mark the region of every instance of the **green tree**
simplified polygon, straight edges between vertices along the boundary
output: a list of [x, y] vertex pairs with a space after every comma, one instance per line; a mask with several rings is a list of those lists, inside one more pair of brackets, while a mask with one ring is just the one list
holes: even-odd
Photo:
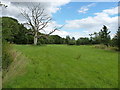
[[79, 38], [76, 42], [77, 45], [86, 45], [90, 44], [90, 42], [89, 38], [85, 37], [86, 38], [81, 37], [83, 38]]
[[10, 17], [2, 17], [2, 33], [3, 39], [7, 40], [8, 42], [13, 43], [14, 42], [14, 38], [17, 36], [19, 29], [19, 25], [17, 20]]
[[117, 44], [120, 52], [120, 28], [119, 26], [117, 33], [118, 40], [118, 44]]
[[92, 35], [94, 35], [92, 43], [95, 44], [100, 44], [100, 34], [96, 32], [94, 32], [94, 34]]
[[69, 45], [75, 45], [76, 43], [75, 38], [73, 36], [72, 39], [69, 40]]
[[108, 29], [104, 24], [103, 27], [99, 33], [101, 41], [100, 39], [100, 41], [101, 43], [107, 46], [109, 45], [110, 41], [110, 34], [109, 36], [110, 32], [109, 30], [108, 32]]
[[19, 26], [19, 30], [17, 35], [15, 36], [14, 41], [15, 43], [20, 44], [27, 44], [27, 32], [28, 30], [23, 26], [25, 25], [21, 24]]
[[70, 36], [68, 36], [70, 35], [66, 36], [66, 44], [69, 44], [70, 40]]
[[92, 45], [93, 41], [93, 35], [95, 34], [89, 34], [90, 38], [90, 42]]
[[119, 52], [120, 50], [120, 27], [119, 27], [117, 32], [113, 39], [112, 40], [111, 44], [113, 45], [111, 46], [115, 46], [118, 47]]
[[56, 35], [51, 35], [52, 39], [53, 37], [54, 43], [55, 44], [62, 44], [62, 38], [60, 36]]

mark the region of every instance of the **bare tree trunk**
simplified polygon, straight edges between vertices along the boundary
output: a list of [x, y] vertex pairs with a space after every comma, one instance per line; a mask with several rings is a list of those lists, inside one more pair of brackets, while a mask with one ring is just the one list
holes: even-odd
[[[23, 9], [22, 8], [21, 13], [27, 21], [25, 24], [29, 26], [30, 26], [30, 27], [33, 31], [32, 30], [32, 34], [34, 37], [34, 45], [37, 45], [38, 39], [39, 37], [40, 39], [40, 35], [37, 35], [41, 33], [39, 32], [42, 31], [47, 32], [43, 29], [46, 28], [48, 26], [52, 19], [46, 12], [44, 8], [42, 8], [42, 5], [41, 7], [39, 2], [37, 6], [37, 4], [35, 5], [34, 6], [32, 2], [32, 4], [33, 6], [27, 8], [28, 10]], [[50, 35], [57, 30], [63, 27], [63, 26], [58, 28], [56, 27], [47, 34], [42, 35], [42, 36], [46, 36], [45, 37]]]
[[38, 40], [37, 36], [37, 32], [35, 32], [34, 39], [34, 45], [37, 45], [37, 40]]

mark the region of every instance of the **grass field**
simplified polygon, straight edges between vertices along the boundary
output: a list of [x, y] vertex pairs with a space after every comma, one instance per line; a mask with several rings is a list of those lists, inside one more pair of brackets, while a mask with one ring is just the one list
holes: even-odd
[[[21, 59], [16, 60], [16, 63], [12, 64], [13, 66], [11, 67], [17, 67], [17, 69], [16, 70], [11, 68], [6, 77], [6, 79], [3, 84], [3, 87], [13, 88], [114, 88], [118, 87], [118, 52], [106, 50], [98, 49], [91, 46], [77, 46], [57, 45], [38, 46], [26, 45], [13, 45], [14, 49], [18, 51], [16, 52], [21, 52], [23, 56], [25, 56], [26, 57], [22, 59], [21, 55], [20, 57]], [[21, 67], [25, 66], [24, 67], [24, 68]]]

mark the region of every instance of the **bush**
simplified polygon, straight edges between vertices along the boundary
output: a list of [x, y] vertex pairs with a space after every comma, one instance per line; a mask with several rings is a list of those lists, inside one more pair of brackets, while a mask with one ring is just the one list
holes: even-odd
[[3, 70], [7, 70], [10, 64], [12, 63], [13, 59], [10, 52], [11, 46], [10, 44], [5, 41], [3, 41], [2, 48], [2, 66]]
[[76, 44], [75, 40], [70, 40], [68, 44], [69, 45], [75, 45]]
[[95, 45], [95, 48], [104, 49], [108, 48], [107, 47], [107, 46], [102, 44], [100, 45]]
[[89, 38], [85, 37], [86, 38], [81, 37], [83, 38], [79, 38], [76, 42], [76, 45], [86, 45], [90, 44], [90, 42]]

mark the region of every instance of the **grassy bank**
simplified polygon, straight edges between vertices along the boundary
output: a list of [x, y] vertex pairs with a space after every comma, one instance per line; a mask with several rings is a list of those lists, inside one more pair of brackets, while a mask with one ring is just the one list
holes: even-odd
[[20, 69], [15, 71], [17, 75], [14, 75], [14, 72], [9, 71], [8, 78], [11, 73], [13, 73], [13, 75], [11, 79], [6, 79], [3, 84], [3, 87], [26, 88], [77, 88], [113, 88], [117, 87], [118, 81], [118, 53], [114, 51], [111, 51], [94, 48], [91, 46], [77, 46], [57, 45], [38, 46], [22, 45], [13, 45], [14, 49], [15, 49], [23, 55], [25, 56], [25, 58], [19, 57], [22, 59], [18, 59], [22, 63], [17, 63], [18, 61], [16, 60], [16, 64], [11, 65], [11, 67], [17, 66], [18, 67], [22, 67], [23, 64], [27, 67], [25, 68], [18, 68]]

